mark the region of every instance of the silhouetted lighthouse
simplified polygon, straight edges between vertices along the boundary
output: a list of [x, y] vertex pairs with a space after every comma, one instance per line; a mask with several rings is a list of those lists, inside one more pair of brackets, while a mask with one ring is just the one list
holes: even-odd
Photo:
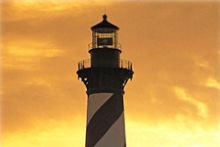
[[83, 81], [87, 89], [88, 99], [87, 123], [86, 134], [86, 147], [126, 147], [125, 130], [124, 113], [123, 96], [124, 92], [124, 88], [128, 80], [132, 78], [133, 73], [132, 66], [131, 62], [120, 59], [120, 55], [121, 51], [118, 41], [118, 36], [117, 32], [119, 28], [107, 21], [107, 16], [103, 14], [103, 21], [92, 27], [91, 26], [92, 34], [92, 41], [89, 52], [91, 58], [88, 60], [84, 60], [78, 63], [78, 69], [77, 73], [79, 78]]

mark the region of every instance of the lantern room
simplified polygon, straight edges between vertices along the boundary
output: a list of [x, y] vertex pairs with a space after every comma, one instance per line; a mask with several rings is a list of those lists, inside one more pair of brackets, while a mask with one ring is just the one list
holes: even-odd
[[119, 29], [118, 27], [110, 23], [107, 19], [107, 15], [103, 15], [103, 21], [92, 27], [91, 26], [92, 34], [92, 48], [119, 48], [117, 37], [117, 32]]

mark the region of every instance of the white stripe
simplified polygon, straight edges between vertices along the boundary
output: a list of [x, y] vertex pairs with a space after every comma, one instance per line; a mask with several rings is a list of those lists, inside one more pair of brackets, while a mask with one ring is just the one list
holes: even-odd
[[97, 110], [113, 95], [113, 93], [97, 93], [89, 95], [88, 101], [87, 118], [87, 124], [88, 124], [90, 120]]
[[95, 146], [96, 147], [124, 147], [125, 141], [125, 134], [124, 117], [124, 113], [122, 113], [120, 117], [117, 120], [105, 134], [97, 143]]

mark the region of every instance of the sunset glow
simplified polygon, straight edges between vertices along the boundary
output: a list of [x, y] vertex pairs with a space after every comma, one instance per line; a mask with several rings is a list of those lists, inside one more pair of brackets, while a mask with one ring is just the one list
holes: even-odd
[[220, 127], [219, 123], [220, 103], [220, 72], [219, 63], [220, 55], [219, 28], [220, 2], [164, 2], [141, 1], [137, 2], [123, 1], [117, 2], [113, 0], [107, 2], [103, 0], [66, 0], [62, 1], [58, 0], [7, 0], [0, 3], [2, 10], [1, 20], [2, 40], [2, 98], [1, 102], [2, 110], [1, 124], [2, 128], [3, 147], [85, 147], [86, 112], [87, 106], [86, 87], [76, 78], [77, 62], [85, 58], [89, 58], [88, 45], [91, 41], [91, 32], [90, 27], [100, 21], [103, 14], [107, 13], [109, 19], [120, 27], [119, 36], [119, 41], [122, 45], [122, 58], [130, 59], [133, 63], [134, 71], [134, 78], [128, 82], [124, 98], [125, 106], [126, 141], [128, 147], [220, 147]]

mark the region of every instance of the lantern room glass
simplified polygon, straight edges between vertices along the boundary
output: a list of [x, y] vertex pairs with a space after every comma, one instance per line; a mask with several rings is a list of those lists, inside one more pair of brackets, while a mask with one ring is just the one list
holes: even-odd
[[92, 35], [92, 48], [118, 48], [117, 34], [117, 30], [108, 28], [101, 28], [93, 30]]

